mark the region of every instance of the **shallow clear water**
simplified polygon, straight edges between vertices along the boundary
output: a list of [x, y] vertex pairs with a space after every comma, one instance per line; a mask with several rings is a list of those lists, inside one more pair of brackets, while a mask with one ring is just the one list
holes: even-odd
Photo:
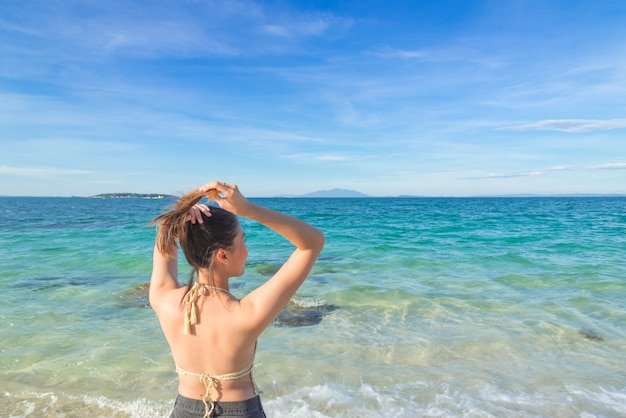
[[[626, 198], [568, 198], [368, 199], [255, 199], [259, 203], [305, 219], [326, 232], [327, 244], [309, 279], [299, 291], [291, 311], [265, 332], [260, 340], [255, 373], [268, 417], [365, 417], [468, 416], [475, 417], [598, 416], [626, 416]], [[176, 377], [167, 346], [141, 285], [149, 280], [155, 229], [146, 224], [170, 203], [164, 200], [0, 197], [0, 340], [0, 416], [63, 416], [168, 417], [176, 391]], [[269, 230], [243, 219], [250, 251], [246, 275], [232, 281], [233, 293], [241, 297], [268, 278], [288, 255], [291, 248]]]

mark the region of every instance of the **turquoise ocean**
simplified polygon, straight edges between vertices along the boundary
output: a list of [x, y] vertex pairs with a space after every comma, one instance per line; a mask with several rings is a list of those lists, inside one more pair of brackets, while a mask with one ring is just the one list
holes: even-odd
[[[253, 199], [258, 203], [304, 219], [326, 232], [327, 244], [311, 274], [283, 315], [260, 337], [255, 374], [268, 417], [626, 417], [626, 197], [513, 198], [389, 198], [335, 199], [276, 198]], [[0, 197], [0, 417], [168, 417], [176, 394], [177, 378], [169, 351], [142, 285], [149, 281], [155, 229], [147, 223], [173, 202], [167, 200]], [[292, 251], [275, 233], [244, 219], [250, 253], [245, 275], [230, 282], [234, 294], [240, 298], [267, 280]], [[190, 270], [181, 263], [182, 282]]]

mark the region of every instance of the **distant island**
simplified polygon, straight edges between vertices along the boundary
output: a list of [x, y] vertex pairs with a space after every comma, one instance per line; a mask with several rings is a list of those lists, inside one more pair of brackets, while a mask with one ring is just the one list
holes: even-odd
[[[372, 197], [354, 190], [335, 188], [330, 190], [321, 190], [301, 195], [282, 195], [277, 197], [298, 198], [353, 198]], [[106, 193], [89, 196], [89, 198], [110, 199], [178, 199], [178, 197], [176, 196], [165, 194], [128, 193], [121, 193]]]
[[101, 194], [90, 196], [90, 198], [113, 199], [174, 199], [177, 197], [172, 195], [162, 194], [155, 194], [133, 193], [104, 193], [106, 194]]
[[[611, 197], [622, 198], [626, 197], [624, 194], [558, 194], [550, 195], [528, 194], [490, 195], [462, 196], [435, 196], [413, 195], [381, 196], [373, 196], [365, 194], [355, 190], [347, 189], [335, 188], [328, 190], [322, 190], [300, 195], [279, 195], [273, 197], [284, 198], [371, 198], [375, 197], [380, 198], [477, 198], [576, 198]], [[88, 198], [111, 199], [167, 199], [176, 200], [180, 198], [174, 195], [164, 194], [128, 193], [105, 193], [91, 196]]]

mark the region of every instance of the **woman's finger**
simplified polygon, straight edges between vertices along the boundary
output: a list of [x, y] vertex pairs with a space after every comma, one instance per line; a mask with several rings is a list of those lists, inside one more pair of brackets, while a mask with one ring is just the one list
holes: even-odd
[[224, 189], [226, 183], [224, 182], [223, 182], [212, 181], [207, 183], [199, 188], [202, 192], [208, 192], [211, 190], [217, 190], [221, 192], [225, 190]]
[[192, 225], [198, 223], [203, 224], [203, 219], [202, 214], [208, 217], [212, 216], [211, 215], [210, 208], [203, 204], [196, 204], [190, 208], [187, 217], [186, 221], [191, 221]]
[[229, 184], [225, 182], [212, 181], [200, 187], [199, 190], [207, 194], [210, 200], [212, 200], [218, 203], [224, 199], [228, 199], [233, 193], [236, 187], [235, 185]]
[[194, 224], [196, 223], [196, 217], [194, 213], [194, 208], [191, 208], [187, 214], [186, 221], [191, 223]]
[[209, 217], [212, 215], [208, 206], [204, 204], [196, 204], [197, 208], [206, 216]]

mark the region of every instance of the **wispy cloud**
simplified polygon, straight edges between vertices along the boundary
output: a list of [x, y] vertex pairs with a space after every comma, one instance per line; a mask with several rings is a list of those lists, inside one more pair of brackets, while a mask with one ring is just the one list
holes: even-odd
[[534, 170], [500, 173], [491, 173], [480, 176], [467, 177], [464, 179], [500, 179], [507, 178], [526, 177], [545, 176], [556, 172], [573, 171], [585, 171], [608, 170], [626, 170], [626, 162], [608, 162], [603, 164], [582, 166], [557, 166]]
[[318, 160], [323, 161], [346, 161], [347, 159], [348, 158], [342, 155], [335, 155], [329, 154], [331, 155], [319, 155], [317, 158]]
[[141, 29], [129, 25], [112, 22], [101, 22], [101, 36], [93, 41], [104, 51], [117, 51], [130, 52], [134, 55], [193, 55], [199, 53], [204, 54], [227, 55], [236, 55], [240, 53], [239, 49], [226, 40], [206, 34], [201, 27], [193, 22], [182, 21], [178, 22], [167, 22], [155, 20], [146, 24]]
[[85, 170], [63, 169], [51, 167], [15, 167], [4, 165], [0, 165], [0, 174], [19, 176], [24, 177], [36, 177], [43, 178], [61, 175], [83, 175], [90, 174], [93, 172]]
[[291, 37], [291, 32], [286, 28], [282, 26], [276, 25], [265, 25], [261, 27], [262, 31], [268, 34], [273, 35], [280, 37]]
[[377, 55], [384, 58], [392, 58], [413, 59], [420, 59], [429, 56], [429, 52], [422, 50], [389, 50], [381, 52]]
[[36, 29], [27, 27], [9, 22], [9, 21], [0, 17], [0, 31], [15, 32], [20, 34], [29, 35], [40, 35], [40, 32]]
[[528, 124], [511, 126], [498, 128], [498, 130], [526, 131], [537, 130], [548, 130], [565, 132], [570, 133], [577, 133], [626, 128], [626, 118], [622, 119], [595, 120], [591, 119], [569, 119], [547, 120], [537, 122]]
[[607, 163], [588, 167], [588, 169], [593, 170], [619, 170], [626, 169], [626, 162], [611, 162]]
[[487, 178], [488, 179], [508, 178], [523, 177], [528, 177], [541, 176], [546, 175], [552, 172], [561, 171], [567, 170], [564, 168], [556, 168], [552, 169], [547, 167], [546, 169], [538, 170], [526, 171], [503, 173], [490, 173], [484, 176], [471, 177], [471, 179]]
[[312, 162], [344, 162], [358, 160], [363, 160], [371, 157], [360, 155], [347, 155], [339, 153], [295, 153], [293, 154], [284, 155], [283, 158], [291, 160], [307, 161]]
[[[173, 8], [171, 2], [106, 2], [80, 7], [81, 11], [71, 7], [65, 8], [45, 7], [37, 14], [20, 16], [19, 24], [12, 23], [7, 19], [0, 18], [0, 32], [31, 36], [30, 41], [15, 46], [16, 53], [32, 58], [35, 54], [49, 60], [65, 55], [74, 62], [82, 60], [86, 61], [108, 59], [119, 55], [146, 58], [179, 57], [236, 56], [248, 53], [256, 55], [269, 51], [275, 53], [279, 46], [294, 45], [294, 41], [322, 36], [331, 31], [343, 31], [352, 26], [352, 20], [329, 13], [284, 11], [278, 13], [269, 5], [247, 0], [240, 0], [207, 2], [188, 2], [185, 7]], [[37, 48], [47, 39], [53, 48]], [[279, 48], [289, 52], [291, 48]]]
[[272, 23], [262, 24], [260, 27], [262, 31], [268, 34], [283, 37], [293, 38], [300, 37], [310, 37], [321, 36], [330, 29], [336, 27], [350, 27], [350, 20], [341, 19], [331, 15], [314, 14], [306, 15], [288, 16], [278, 19], [267, 16], [259, 22], [267, 21]]

